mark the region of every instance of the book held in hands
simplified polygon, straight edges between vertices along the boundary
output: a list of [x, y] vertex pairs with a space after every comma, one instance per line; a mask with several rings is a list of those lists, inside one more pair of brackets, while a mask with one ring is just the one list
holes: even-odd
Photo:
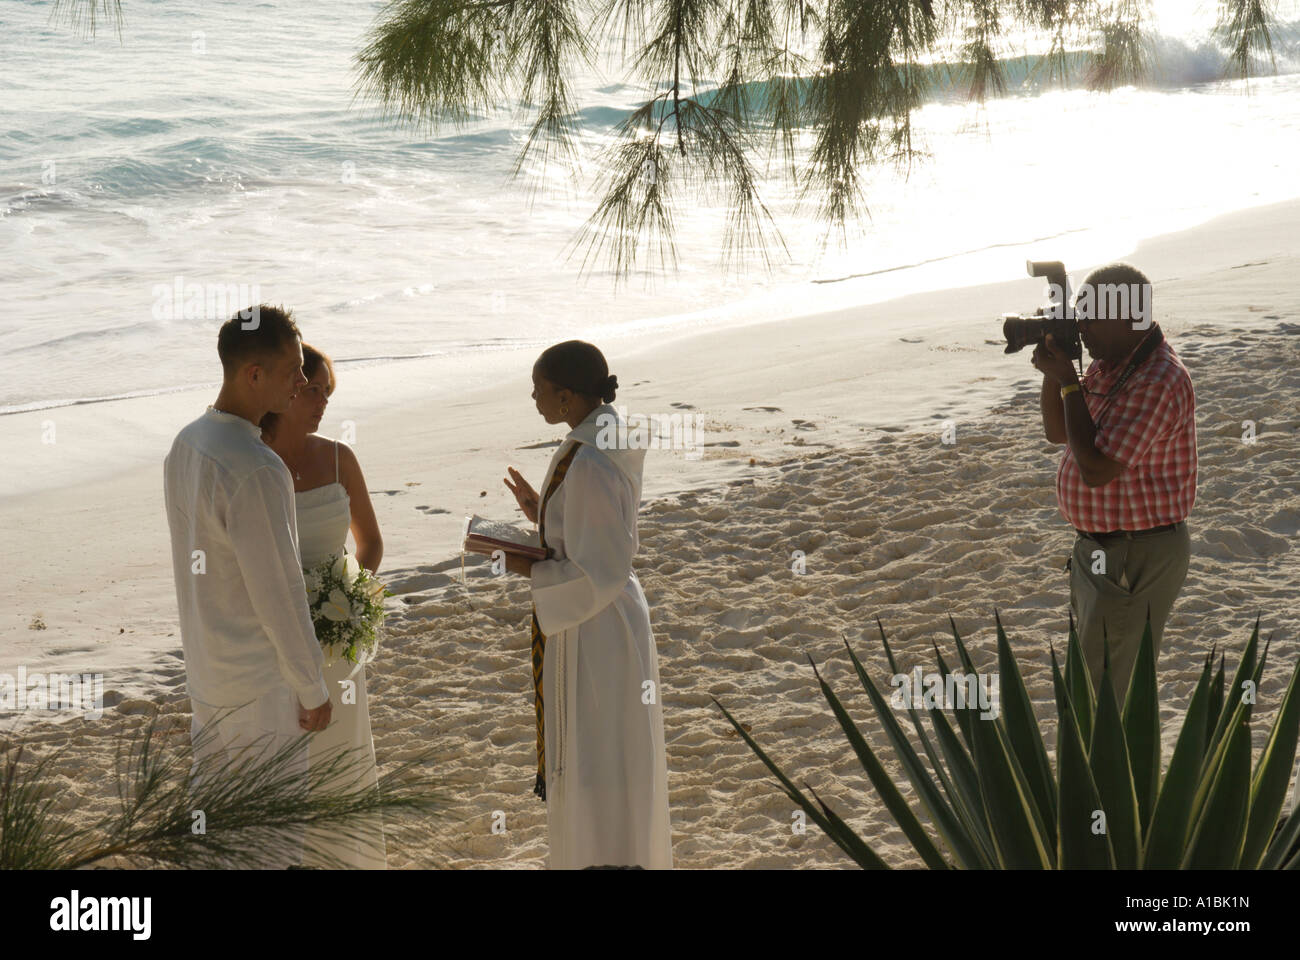
[[542, 547], [537, 532], [525, 530], [506, 522], [494, 521], [475, 515], [466, 518], [463, 549], [468, 552], [490, 555], [498, 551], [526, 557], [535, 560], [545, 560], [550, 552]]

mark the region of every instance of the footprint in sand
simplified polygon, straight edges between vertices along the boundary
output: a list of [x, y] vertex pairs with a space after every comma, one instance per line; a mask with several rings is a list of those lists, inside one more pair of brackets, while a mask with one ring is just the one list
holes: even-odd
[[781, 408], [773, 406], [755, 406], [749, 407], [742, 408], [747, 411], [764, 412], [772, 413], [773, 412], [783, 412]]
[[405, 492], [400, 490], [375, 490], [369, 492], [373, 494], [396, 495]]
[[428, 515], [448, 514], [452, 511], [442, 508], [438, 508], [426, 505], [421, 505], [414, 508]]
[[731, 440], [727, 441], [706, 442], [703, 446], [708, 447], [739, 447], [740, 445], [739, 441]]
[[693, 410], [697, 408], [694, 405], [682, 402], [674, 402], [669, 405], [675, 408], [687, 410]]
[[899, 337], [900, 342], [909, 343], [919, 343], [923, 342], [923, 338], [915, 337]]
[[816, 430], [818, 429], [815, 423], [800, 419], [795, 419], [791, 421], [797, 430]]

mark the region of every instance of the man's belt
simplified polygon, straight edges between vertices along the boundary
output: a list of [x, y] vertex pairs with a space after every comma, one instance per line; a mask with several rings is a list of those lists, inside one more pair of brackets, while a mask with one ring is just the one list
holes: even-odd
[[1175, 530], [1186, 521], [1177, 522], [1137, 531], [1116, 530], [1103, 533], [1086, 532], [1075, 528], [1080, 536], [1096, 540], [1107, 538], [1121, 538], [1130, 539], [1155, 535]]

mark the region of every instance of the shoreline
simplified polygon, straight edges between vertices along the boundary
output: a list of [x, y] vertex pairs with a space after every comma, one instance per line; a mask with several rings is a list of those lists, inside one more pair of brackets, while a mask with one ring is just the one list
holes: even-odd
[[[920, 294], [870, 306], [640, 343], [633, 338], [601, 344], [623, 384], [616, 403], [635, 413], [692, 413], [705, 419], [704, 457], [691, 462], [679, 451], [650, 451], [642, 510], [666, 498], [767, 481], [793, 458], [823, 450], [859, 450], [882, 437], [934, 435], [947, 420], [962, 434], [1028, 393], [1036, 397], [1038, 380], [1025, 351], [1008, 357], [988, 342], [999, 336], [998, 312], [1032, 307], [1038, 282], [1028, 279]], [[0, 498], [10, 552], [19, 579], [1, 622], [0, 671], [103, 672], [108, 699], [135, 700], [175, 694], [184, 683], [161, 491], [161, 460], [177, 429], [199, 414], [212, 397], [196, 392], [83, 408], [55, 418], [59, 441], [39, 451], [39, 413], [0, 418], [0, 436], [22, 474], [36, 479], [42, 472], [21, 461], [25, 449], [60, 457], [45, 475], [73, 476], [107, 449], [129, 447], [132, 466], [96, 481]], [[387, 546], [380, 574], [396, 591], [420, 589], [430, 575], [459, 566], [459, 536], [464, 516], [474, 512], [500, 520], [520, 517], [500, 478], [510, 463], [537, 482], [562, 431], [541, 422], [528, 398], [531, 355], [502, 350], [463, 390], [446, 383], [444, 362], [423, 360], [344, 373], [326, 424], [349, 420]], [[1151, 241], [1127, 257], [1146, 269], [1157, 289], [1157, 317], [1180, 353], [1185, 333], [1211, 346], [1243, 323], [1297, 314], [1277, 304], [1253, 311], [1251, 289], [1260, 273], [1272, 275], [1289, 259], [1288, 237], [1300, 231], [1300, 200], [1230, 215], [1192, 230]], [[1207, 301], [1221, 314], [1218, 326], [1202, 322]], [[1235, 322], [1225, 310], [1244, 301], [1247, 308]]]
[[[790, 456], [767, 475], [643, 504], [637, 569], [649, 603], [660, 660], [676, 866], [688, 868], [848, 869], [852, 865], [821, 831], [791, 834], [789, 801], [712, 703], [716, 696], [792, 778], [809, 782], [894, 868], [922, 866], [874, 791], [819, 691], [809, 657], [877, 747], [884, 742], [843, 647], [848, 640], [879, 687], [891, 674], [874, 625], [879, 617], [903, 672], [932, 663], [934, 641], [951, 661], [950, 615], [966, 641], [977, 670], [996, 664], [995, 610], [1006, 627], [1050, 754], [1056, 752], [1050, 649], [1064, 643], [1068, 581], [1061, 568], [1073, 536], [1057, 511], [1053, 490], [1060, 448], [1042, 439], [1034, 390], [1025, 390], [944, 445], [922, 434], [883, 433], [864, 443]], [[531, 792], [536, 747], [528, 665], [528, 587], [520, 578], [494, 579], [481, 562], [469, 568], [464, 589], [449, 564], [424, 564], [399, 583], [382, 657], [366, 670], [376, 754], [381, 770], [432, 744], [454, 800], [444, 817], [387, 827], [389, 868], [541, 869], [546, 857], [546, 811]], [[1179, 341], [1197, 391], [1201, 482], [1191, 519], [1193, 550], [1188, 577], [1165, 632], [1157, 672], [1163, 757], [1171, 756], [1183, 710], [1210, 649], [1225, 653], [1229, 674], [1259, 612], [1262, 638], [1273, 642], [1252, 725], [1253, 749], [1263, 749], [1293, 663], [1300, 613], [1293, 605], [1300, 576], [1300, 483], [1293, 471], [1300, 454], [1300, 322], [1267, 321], [1226, 336], [1212, 324], [1190, 324]], [[20, 737], [34, 759], [68, 747], [52, 771], [60, 787], [58, 810], [87, 819], [114, 803], [112, 742], [141, 728], [156, 709], [164, 736], [187, 737], [189, 701], [176, 686], [162, 698], [118, 700], [98, 723], [35, 724]], [[1286, 314], [1300, 321], [1300, 300], [1277, 270], [1268, 297], [1286, 296]], [[1254, 444], [1243, 444], [1239, 422], [1248, 416], [1260, 425]], [[896, 783], [902, 774], [891, 753], [880, 758]], [[802, 574], [791, 569], [793, 550], [807, 559]], [[1268, 419], [1290, 401], [1291, 418]], [[492, 832], [498, 810], [509, 831]]]
[[[688, 869], [846, 869], [852, 865], [820, 830], [792, 835], [789, 800], [712, 703], [717, 697], [794, 781], [807, 781], [894, 868], [922, 866], [874, 791], [818, 688], [809, 657], [877, 747], [884, 742], [844, 649], [849, 642], [878, 686], [891, 676], [874, 624], [879, 617], [903, 672], [932, 664], [935, 641], [952, 662], [951, 615], [980, 670], [996, 662], [995, 610], [1006, 628], [1050, 754], [1056, 751], [1050, 650], [1064, 642], [1069, 583], [1062, 567], [1073, 537], [1057, 509], [1053, 483], [1061, 448], [1044, 441], [1037, 408], [1038, 378], [1024, 353], [1010, 356], [942, 325], [921, 326], [861, 371], [862, 354], [844, 349], [860, 319], [838, 314], [773, 325], [745, 339], [705, 333], [688, 352], [661, 346], [633, 357], [650, 379], [626, 388], [651, 404], [696, 401], [725, 443], [693, 464], [677, 452], [650, 460], [659, 491], [684, 480], [696, 488], [672, 495], [648, 490], [638, 519], [642, 547], [634, 564], [647, 596], [660, 661], [675, 865]], [[536, 759], [531, 689], [528, 586], [521, 578], [493, 579], [480, 560], [459, 584], [459, 558], [445, 560], [418, 539], [444, 523], [458, 528], [460, 502], [504, 517], [505, 486], [481, 507], [476, 486], [463, 487], [460, 501], [420, 495], [431, 471], [451, 489], [455, 477], [478, 478], [491, 457], [512, 455], [533, 476], [551, 454], [531, 423], [487, 437], [468, 416], [474, 401], [464, 396], [448, 409], [463, 416], [417, 423], [406, 409], [363, 423], [358, 449], [373, 486], [416, 480], [377, 498], [376, 507], [399, 517], [436, 502], [447, 508], [390, 548], [382, 574], [394, 590], [384, 650], [366, 670], [379, 773], [431, 746], [453, 802], [444, 816], [386, 827], [389, 868], [541, 869], [547, 853], [546, 809], [531, 792]], [[1191, 374], [1197, 398], [1199, 479], [1188, 576], [1165, 631], [1157, 668], [1163, 757], [1168, 757], [1205, 655], [1217, 648], [1231, 673], [1257, 613], [1271, 650], [1251, 728], [1254, 751], [1263, 748], [1300, 639], [1300, 477], [1300, 293], [1291, 281], [1300, 257], [1286, 249], [1300, 219], [1299, 203], [1265, 223], [1255, 218], [1216, 235], [1181, 238], [1154, 273], [1158, 319]], [[161, 732], [183, 747], [190, 712], [178, 639], [116, 632], [117, 625], [167, 623], [175, 616], [170, 571], [138, 543], [116, 563], [112, 593], [79, 598], [74, 581], [40, 582], [30, 571], [71, 560], [102, 565], [111, 547], [94, 502], [64, 501], [64, 514], [28, 511], [11, 542], [30, 549], [3, 656], [34, 669], [98, 665], [106, 675], [103, 719], [0, 716], [0, 739], [21, 741], [33, 760], [67, 748], [50, 769], [57, 811], [84, 825], [115, 805], [113, 744], [158, 716]], [[128, 477], [104, 491], [119, 527], [155, 506]], [[958, 386], [1000, 397], [998, 405], [966, 415], [951, 394]], [[929, 396], [893, 422], [880, 423], [880, 394], [896, 384], [892, 410]], [[945, 294], [891, 305], [897, 317], [923, 317]], [[61, 617], [37, 632], [20, 623], [37, 603]], [[940, 441], [941, 419], [955, 420], [956, 443]], [[156, 510], [149, 528], [166, 543], [166, 523]], [[430, 450], [476, 448], [434, 463]], [[890, 751], [881, 761], [898, 783], [902, 774]], [[951, 363], [953, 358], [984, 361], [982, 370]], [[945, 383], [936, 375], [957, 369], [962, 380]], [[993, 286], [979, 303], [1007, 296]], [[492, 832], [499, 811], [510, 829]], [[518, 402], [497, 396], [495, 411]]]

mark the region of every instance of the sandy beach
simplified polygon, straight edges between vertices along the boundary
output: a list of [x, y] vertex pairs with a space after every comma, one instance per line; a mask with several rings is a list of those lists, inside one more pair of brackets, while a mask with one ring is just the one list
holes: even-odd
[[[1049, 643], [1063, 651], [1069, 586], [1062, 566], [1074, 536], [1057, 511], [1054, 483], [1060, 449], [1044, 441], [1037, 405], [1039, 377], [1025, 353], [1003, 356], [996, 315], [1037, 305], [1038, 283], [1020, 278], [1024, 256], [1051, 257], [1050, 248], [1008, 252], [1006, 281], [731, 330], [600, 343], [622, 385], [617, 403], [635, 413], [702, 417], [703, 456], [653, 450], [647, 462], [637, 570], [648, 596], [660, 656], [676, 866], [686, 868], [842, 868], [851, 864], [816, 828], [792, 836], [790, 803], [711, 702], [718, 697], [797, 782], [807, 781], [895, 867], [920, 865], [871, 788], [816, 685], [808, 655], [881, 747], [885, 742], [842, 646], [846, 636], [884, 688], [889, 674], [873, 621], [880, 618], [904, 669], [932, 662], [932, 639], [949, 653], [948, 614], [972, 644], [977, 666], [993, 662], [995, 607], [1007, 628], [1040, 717], [1053, 716]], [[457, 803], [444, 819], [389, 836], [389, 868], [542, 868], [546, 854], [545, 806], [530, 793], [534, 756], [526, 585], [471, 561], [462, 585], [459, 534], [466, 513], [516, 520], [519, 514], [501, 479], [508, 463], [537, 483], [560, 435], [537, 416], [528, 395], [532, 355], [501, 350], [464, 378], [436, 359], [351, 369], [345, 365], [322, 433], [352, 436], [387, 544], [381, 574], [393, 588], [386, 649], [370, 670], [371, 715], [380, 770], [431, 744]], [[1198, 402], [1199, 477], [1189, 574], [1166, 630], [1159, 676], [1166, 759], [1201, 662], [1213, 643], [1229, 651], [1229, 670], [1257, 614], [1272, 645], [1254, 728], [1261, 746], [1300, 639], [1300, 294], [1296, 289], [1300, 201], [1239, 212], [1114, 254], [1152, 277], [1156, 317], [1191, 374]], [[61, 809], [82, 817], [111, 802], [112, 738], [157, 708], [189, 728], [162, 497], [162, 459], [174, 434], [216, 396], [209, 389], [2, 416], [4, 566], [13, 571], [0, 619], [0, 671], [103, 673], [105, 714], [98, 722], [33, 712], [0, 716], [0, 726], [34, 751], [69, 748], [55, 772]], [[505, 811], [507, 832], [490, 832], [496, 810]], [[807, 572], [791, 570], [799, 550]], [[1079, 279], [1090, 264], [1068, 264]]]

